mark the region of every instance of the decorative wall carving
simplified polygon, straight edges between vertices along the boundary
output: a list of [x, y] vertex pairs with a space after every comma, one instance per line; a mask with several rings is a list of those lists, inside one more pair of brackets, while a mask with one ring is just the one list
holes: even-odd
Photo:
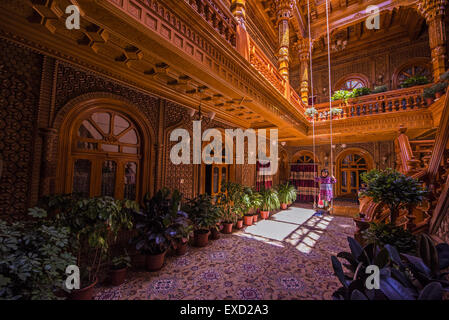
[[34, 138], [37, 132], [37, 117], [42, 65], [43, 57], [40, 55], [4, 40], [0, 40], [0, 50], [2, 54], [0, 58], [0, 81], [1, 85], [0, 98], [0, 157], [3, 161], [3, 171], [0, 181], [0, 216], [15, 216], [24, 214], [30, 201], [34, 148]]

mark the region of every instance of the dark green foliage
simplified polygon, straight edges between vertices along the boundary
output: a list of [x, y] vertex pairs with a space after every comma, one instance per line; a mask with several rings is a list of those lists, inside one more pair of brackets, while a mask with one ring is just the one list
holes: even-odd
[[219, 206], [214, 204], [212, 199], [209, 195], [205, 194], [201, 194], [195, 198], [190, 200], [183, 206], [183, 210], [187, 213], [189, 218], [193, 223], [195, 230], [208, 230], [213, 227], [216, 227], [222, 218], [221, 213]]
[[261, 210], [265, 211], [269, 211], [279, 209], [280, 207], [280, 203], [279, 198], [277, 192], [273, 189], [262, 189], [260, 192], [262, 206], [261, 204]]
[[282, 184], [277, 186], [277, 191], [280, 203], [289, 204], [293, 203], [296, 200], [297, 196], [297, 192], [295, 187], [287, 182], [287, 183], [282, 185]]
[[373, 95], [374, 94], [385, 92], [389, 89], [388, 88], [386, 85], [382, 85], [380, 86], [376, 86], [372, 91]]
[[130, 257], [125, 249], [123, 255], [116, 256], [112, 258], [110, 263], [111, 269], [116, 270], [122, 269], [127, 267], [131, 267], [131, 257]]
[[[351, 252], [341, 252], [336, 256], [330, 257], [335, 275], [343, 286], [333, 293], [333, 298], [339, 300], [441, 300], [444, 291], [449, 291], [449, 282], [447, 278], [447, 273], [443, 273], [438, 267], [449, 253], [449, 247], [441, 246], [439, 250], [434, 246], [429, 237], [423, 236], [419, 242], [417, 252], [423, 252], [423, 257], [399, 253], [395, 247], [388, 244], [381, 248], [372, 243], [362, 248], [358, 242], [348, 237], [349, 244]], [[366, 273], [369, 265], [379, 266], [380, 272], [380, 284], [379, 289], [367, 289], [366, 281], [370, 273]], [[338, 258], [345, 260], [343, 266]]]
[[416, 253], [416, 237], [410, 232], [405, 230], [401, 227], [395, 226], [391, 224], [379, 223], [371, 223], [369, 228], [363, 232], [363, 237], [366, 241], [366, 243], [373, 243], [379, 247], [383, 247], [388, 244], [393, 246], [401, 253]]
[[435, 98], [435, 94], [436, 92], [434, 87], [432, 86], [433, 87], [425, 88], [423, 91], [423, 97], [426, 98]]
[[362, 175], [362, 180], [367, 184], [367, 188], [362, 194], [373, 198], [374, 202], [386, 204], [389, 208], [391, 213], [391, 223], [394, 225], [399, 214], [399, 210], [402, 206], [416, 204], [424, 200], [427, 193], [423, 188], [418, 180], [400, 173], [392, 169], [380, 171], [376, 169]]
[[136, 228], [139, 234], [133, 240], [138, 250], [145, 254], [159, 254], [165, 252], [171, 244], [171, 240], [179, 235], [179, 226], [185, 227], [187, 224], [187, 214], [179, 210], [182, 196], [176, 189], [172, 194], [167, 188], [158, 191], [154, 197], [150, 198], [148, 194], [144, 197], [144, 205], [142, 211], [137, 214], [135, 218], [136, 222]]
[[361, 87], [363, 88], [354, 88], [352, 91], [352, 95], [351, 97], [353, 98], [361, 96], [368, 95], [372, 92], [371, 91], [370, 89], [366, 87]]
[[9, 223], [5, 221], [0, 221], [0, 299], [35, 299], [42, 300], [57, 299], [54, 291], [62, 289], [62, 284], [65, 277], [65, 270], [67, 266], [76, 264], [76, 259], [69, 251], [69, 242], [70, 236], [68, 228], [56, 225], [53, 220], [47, 218], [47, 212], [39, 208], [34, 208], [28, 213], [36, 219], [20, 222]]
[[424, 76], [413, 76], [408, 78], [401, 83], [401, 87], [403, 88], [414, 87], [412, 86], [423, 85], [429, 83], [429, 80]]

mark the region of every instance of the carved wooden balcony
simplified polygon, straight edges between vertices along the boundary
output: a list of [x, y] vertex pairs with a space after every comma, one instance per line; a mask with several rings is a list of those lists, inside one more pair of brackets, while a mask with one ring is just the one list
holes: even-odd
[[[342, 101], [332, 101], [332, 107], [342, 109], [341, 113], [337, 115], [334, 115], [332, 120], [342, 120], [356, 117], [376, 115], [411, 111], [428, 107], [423, 98], [423, 90], [432, 85], [428, 84], [429, 85], [418, 86], [389, 91], [381, 93], [368, 95], [350, 99], [345, 103]], [[318, 112], [315, 116], [315, 121], [330, 121], [329, 102], [314, 105]]]

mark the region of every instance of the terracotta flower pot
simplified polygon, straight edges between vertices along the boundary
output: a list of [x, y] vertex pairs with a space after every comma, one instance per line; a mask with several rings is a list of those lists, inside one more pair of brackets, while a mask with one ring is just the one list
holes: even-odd
[[225, 223], [221, 224], [223, 225], [222, 233], [226, 234], [230, 234], [232, 233], [233, 225], [232, 223]]
[[68, 296], [69, 300], [92, 300], [93, 298], [94, 292], [94, 288], [98, 281], [96, 277], [94, 282], [87, 286], [83, 288], [81, 288], [77, 290], [72, 290], [70, 294]]
[[210, 232], [209, 230], [196, 230], [194, 233], [194, 240], [195, 246], [199, 247], [203, 247], [207, 246], [208, 242], [208, 239]]
[[425, 98], [426, 104], [427, 106], [431, 105], [434, 101], [434, 99], [432, 98]]
[[216, 240], [220, 238], [220, 234], [218, 229], [217, 231], [217, 228], [213, 227], [210, 231], [211, 231], [210, 236], [209, 238], [213, 240]]
[[239, 219], [236, 224], [236, 228], [238, 229], [242, 229], [243, 227], [243, 219]]
[[245, 215], [244, 218], [244, 224], [247, 226], [251, 226], [253, 222], [253, 217], [252, 215], [250, 216]]
[[255, 214], [251, 217], [253, 217], [253, 223], [254, 223], [258, 221], [258, 214]]
[[119, 269], [111, 269], [110, 272], [110, 283], [115, 286], [117, 286], [121, 285], [125, 281], [127, 274], [127, 267]]
[[269, 217], [269, 211], [260, 211], [261, 218], [264, 219], [268, 219]]
[[443, 93], [444, 92], [435, 92], [435, 96], [437, 100], [438, 99], [442, 97]]
[[176, 243], [176, 247], [175, 251], [176, 255], [180, 256], [185, 254], [187, 251], [188, 245], [187, 241], [183, 242], [184, 241], [179, 241]]
[[164, 263], [166, 252], [165, 250], [163, 253], [157, 254], [147, 254], [146, 257], [146, 269], [149, 271], [157, 271], [161, 269]]
[[289, 207], [288, 206], [286, 203], [282, 203], [281, 205], [281, 209], [284, 210], [285, 210]]

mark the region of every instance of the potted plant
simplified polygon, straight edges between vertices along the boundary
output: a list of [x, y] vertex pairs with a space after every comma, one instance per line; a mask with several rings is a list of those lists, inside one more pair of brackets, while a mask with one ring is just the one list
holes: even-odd
[[372, 92], [371, 91], [369, 88], [365, 87], [360, 87], [362, 88], [354, 88], [352, 91], [351, 98], [355, 98], [361, 96], [368, 95]]
[[362, 180], [366, 183], [367, 187], [363, 194], [367, 196], [372, 197], [374, 202], [386, 204], [390, 210], [390, 223], [395, 225], [399, 215], [399, 211], [402, 207], [415, 204], [422, 202], [427, 192], [422, 187], [419, 181], [411, 177], [409, 177], [392, 169], [388, 169], [381, 171], [375, 169], [363, 174], [362, 175]]
[[402, 227], [389, 224], [381, 223], [377, 223], [371, 222], [369, 228], [363, 231], [362, 236], [365, 244], [373, 243], [380, 248], [384, 248], [386, 244], [394, 246], [400, 253], [412, 254], [416, 254], [416, 247], [417, 243], [416, 238], [410, 231], [406, 230]]
[[228, 194], [224, 191], [226, 190], [222, 190], [217, 199], [217, 200], [216, 204], [219, 209], [221, 217], [223, 229], [222, 228], [222, 233], [227, 234], [233, 233], [232, 232], [233, 225], [237, 222], [237, 216], [234, 211], [231, 204], [231, 200], [229, 199]]
[[41, 208], [29, 208], [29, 215], [34, 218], [14, 222], [0, 219], [0, 300], [54, 300], [63, 298], [61, 286], [66, 278], [65, 270], [67, 266], [76, 264], [76, 257], [70, 252], [70, 230], [66, 227], [61, 226], [52, 219], [48, 218], [47, 211]]
[[250, 207], [253, 212], [253, 222], [257, 222], [258, 220], [258, 211], [260, 208], [262, 203], [260, 193], [250, 188], [249, 187], [250, 206]]
[[445, 92], [448, 85], [448, 83], [446, 82], [440, 82], [434, 85], [433, 85], [435, 92], [435, 98], [437, 99], [441, 98], [441, 97]]
[[402, 82], [400, 86], [403, 88], [407, 88], [419, 85], [429, 84], [429, 80], [424, 76], [413, 76], [406, 79]]
[[449, 81], [449, 70], [447, 70], [447, 71], [440, 75], [440, 80], [443, 81]]
[[288, 205], [288, 204], [293, 203], [296, 199], [297, 196], [296, 189], [291, 185], [287, 182], [286, 184], [282, 184], [277, 187], [277, 191], [282, 210], [286, 210]]
[[188, 218], [188, 214], [182, 211], [177, 211], [177, 212], [172, 225], [166, 230], [168, 234], [172, 240], [172, 244], [175, 251], [178, 256], [183, 255], [187, 252], [188, 242], [193, 232], [193, 226]]
[[337, 108], [333, 107], [331, 110], [332, 115], [333, 119], [339, 119], [343, 110], [342, 108]]
[[305, 114], [310, 121], [313, 120], [313, 119], [318, 112], [314, 107], [310, 107], [305, 110]]
[[150, 198], [148, 194], [144, 197], [144, 205], [143, 209], [136, 217], [136, 227], [138, 234], [133, 240], [138, 251], [145, 255], [145, 262], [147, 270], [152, 271], [156, 271], [161, 269], [164, 263], [166, 252], [173, 240], [173, 231], [171, 228], [175, 223], [176, 218], [180, 215], [178, 210], [182, 196], [176, 189], [171, 195], [167, 188], [158, 191], [154, 197]]
[[434, 101], [435, 97], [435, 89], [432, 85], [432, 87], [426, 88], [424, 89], [423, 94], [423, 98], [425, 99], [427, 106], [431, 105]]
[[387, 85], [382, 85], [378, 86], [375, 86], [373, 90], [372, 91], [373, 94], [382, 93], [382, 92], [386, 92], [388, 89]]
[[231, 182], [227, 182], [222, 185], [222, 189], [227, 195], [231, 206], [233, 211], [236, 216], [237, 221], [236, 222], [236, 229], [242, 229], [244, 220], [243, 221], [244, 212], [242, 209], [242, 196], [243, 190], [241, 185], [237, 183]]
[[221, 219], [219, 207], [212, 203], [212, 199], [209, 195], [205, 194], [200, 194], [195, 198], [188, 201], [183, 208], [183, 209], [188, 215], [193, 224], [194, 228], [194, 237], [195, 245], [199, 247], [205, 247], [208, 243], [208, 238], [211, 231], [209, 230], [212, 228], [217, 228], [217, 224]]
[[116, 200], [110, 197], [81, 198], [77, 195], [59, 195], [49, 198], [47, 205], [59, 225], [68, 228], [70, 233], [70, 242], [71, 250], [77, 258], [76, 264], [80, 269], [81, 288], [70, 292], [69, 299], [80, 300], [90, 300], [93, 296], [93, 289], [98, 280], [98, 273], [105, 256], [107, 255], [110, 243], [115, 241], [119, 232], [125, 228], [131, 229], [133, 225], [133, 218], [132, 214], [138, 209], [138, 205], [132, 201], [124, 201]]
[[262, 219], [267, 219], [269, 216], [270, 211], [273, 210], [278, 209], [280, 206], [278, 195], [276, 191], [272, 189], [264, 189], [260, 191], [261, 199], [261, 204], [262, 202], [260, 214]]
[[337, 101], [342, 100], [345, 105], [350, 97], [351, 99], [353, 96], [352, 92], [345, 90], [339, 90], [335, 92], [334, 93], [331, 98], [332, 101]]
[[111, 259], [110, 266], [110, 280], [111, 284], [117, 286], [121, 285], [125, 281], [127, 273], [127, 269], [132, 266], [131, 265], [131, 258], [130, 258], [125, 249], [125, 253], [122, 255], [116, 256]]

